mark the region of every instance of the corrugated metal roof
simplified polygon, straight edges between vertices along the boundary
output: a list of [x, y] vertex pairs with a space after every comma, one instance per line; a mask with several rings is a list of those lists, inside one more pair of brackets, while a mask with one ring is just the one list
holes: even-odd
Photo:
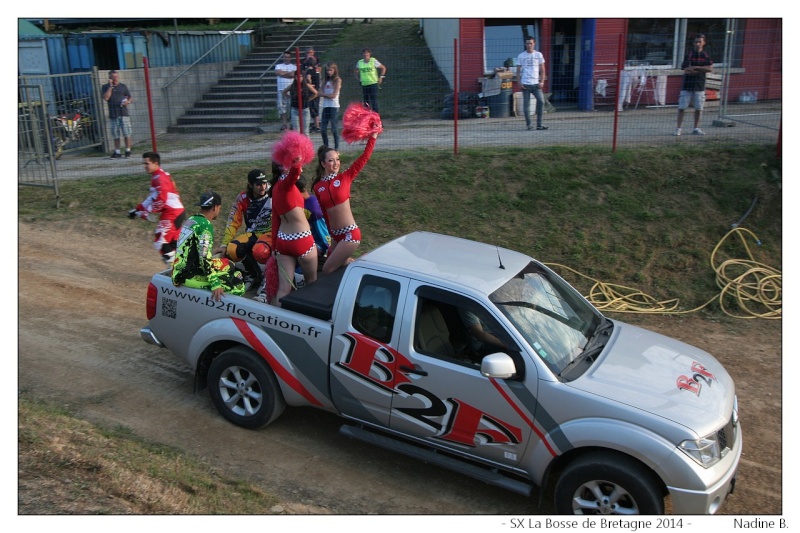
[[29, 21], [24, 19], [18, 19], [18, 37], [42, 37], [47, 35], [44, 31], [39, 28]]

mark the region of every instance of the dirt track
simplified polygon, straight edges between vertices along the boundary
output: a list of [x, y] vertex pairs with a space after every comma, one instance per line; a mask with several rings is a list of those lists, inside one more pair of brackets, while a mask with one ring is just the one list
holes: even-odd
[[[141, 241], [88, 234], [59, 226], [19, 225], [19, 389], [64, 405], [90, 421], [125, 426], [146, 439], [171, 445], [208, 460], [226, 475], [246, 479], [279, 496], [286, 514], [500, 515], [497, 525], [506, 524], [509, 516], [549, 513], [549, 505], [536, 509], [536, 498], [528, 499], [439, 468], [338, 436], [339, 418], [307, 408], [288, 408], [274, 424], [260, 431], [248, 431], [229, 424], [216, 413], [206, 392], [193, 394], [190, 369], [173, 354], [144, 343], [137, 332], [145, 323], [144, 296], [150, 275], [160, 268], [160, 261], [144, 235]], [[737, 385], [745, 448], [735, 493], [723, 507], [723, 514], [782, 514], [781, 327], [780, 321], [750, 320], [704, 320], [700, 318], [650, 317], [636, 322], [713, 352], [729, 370]], [[86, 253], [97, 245], [102, 238], [104, 253]]]

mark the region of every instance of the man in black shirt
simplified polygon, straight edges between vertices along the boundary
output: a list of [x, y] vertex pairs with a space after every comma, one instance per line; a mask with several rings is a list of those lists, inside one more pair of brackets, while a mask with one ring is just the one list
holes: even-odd
[[677, 121], [677, 125], [674, 135], [681, 136], [684, 113], [690, 104], [694, 109], [694, 128], [692, 133], [696, 135], [706, 135], [700, 128], [699, 124], [705, 100], [705, 90], [706, 74], [712, 72], [713, 63], [709, 55], [703, 50], [706, 43], [705, 35], [698, 35], [694, 40], [694, 48], [686, 55], [682, 65], [684, 72], [679, 99]]
[[121, 158], [120, 148], [121, 144], [121, 137], [124, 136], [126, 148], [125, 157], [127, 158], [131, 157], [132, 137], [132, 129], [128, 106], [133, 102], [133, 98], [127, 86], [119, 81], [119, 73], [115, 70], [109, 71], [109, 82], [102, 87], [101, 91], [103, 99], [107, 101], [112, 134], [114, 141], [115, 150], [110, 158], [115, 159]]

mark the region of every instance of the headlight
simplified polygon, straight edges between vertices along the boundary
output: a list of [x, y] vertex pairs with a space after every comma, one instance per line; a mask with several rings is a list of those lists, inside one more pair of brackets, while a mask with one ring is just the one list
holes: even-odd
[[717, 434], [713, 434], [704, 438], [693, 440], [687, 440], [682, 442], [679, 446], [680, 449], [699, 464], [705, 468], [709, 468], [721, 459], [722, 455], [720, 445], [718, 441]]

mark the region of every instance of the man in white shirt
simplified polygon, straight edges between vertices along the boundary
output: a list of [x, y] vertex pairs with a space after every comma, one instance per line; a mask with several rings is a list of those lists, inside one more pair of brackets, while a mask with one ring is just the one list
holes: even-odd
[[275, 67], [277, 78], [277, 109], [282, 123], [281, 127], [281, 131], [287, 130], [289, 121], [289, 103], [287, 97], [283, 97], [283, 90], [290, 86], [293, 80], [297, 67], [291, 62], [292, 56], [290, 51], [285, 51], [283, 55], [283, 63], [278, 63]]
[[532, 130], [530, 114], [530, 97], [532, 93], [536, 99], [536, 130], [548, 130], [547, 126], [542, 125], [542, 121], [544, 106], [543, 86], [546, 78], [544, 65], [545, 61], [543, 55], [535, 49], [535, 40], [532, 36], [525, 39], [525, 50], [517, 56], [517, 77], [522, 87], [523, 107], [527, 130]]

